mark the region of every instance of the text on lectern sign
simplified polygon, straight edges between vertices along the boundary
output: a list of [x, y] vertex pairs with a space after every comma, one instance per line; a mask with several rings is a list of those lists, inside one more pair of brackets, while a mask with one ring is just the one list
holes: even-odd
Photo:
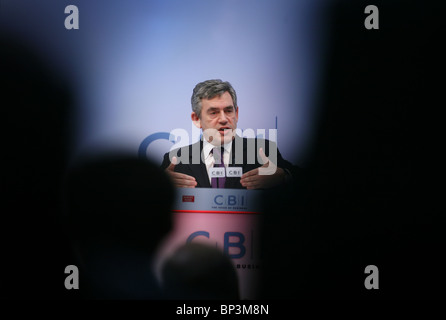
[[239, 189], [223, 189], [201, 188], [197, 189], [183, 188], [179, 188], [180, 196], [174, 205], [175, 210], [200, 211], [214, 211], [218, 210], [223, 211], [233, 211], [251, 213], [260, 211], [260, 191]]

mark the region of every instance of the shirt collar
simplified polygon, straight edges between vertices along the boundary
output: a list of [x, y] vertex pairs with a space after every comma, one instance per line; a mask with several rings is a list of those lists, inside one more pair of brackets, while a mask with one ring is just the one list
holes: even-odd
[[[205, 156], [205, 158], [206, 160], [209, 156], [212, 149], [216, 147], [217, 146], [215, 146], [207, 141], [207, 140], [203, 138], [203, 152]], [[225, 152], [230, 153], [231, 151], [232, 145], [232, 141], [228, 143], [223, 145]]]

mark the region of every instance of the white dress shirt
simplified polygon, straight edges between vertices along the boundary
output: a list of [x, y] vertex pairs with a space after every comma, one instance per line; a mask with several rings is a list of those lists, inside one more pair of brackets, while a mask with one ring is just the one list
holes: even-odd
[[[216, 146], [203, 139], [203, 153], [207, 172], [209, 172], [209, 169], [214, 166], [215, 160], [211, 152]], [[232, 141], [228, 143], [223, 145], [224, 149], [223, 160], [225, 167], [227, 167], [229, 162], [231, 149], [232, 147]], [[209, 176], [209, 180], [211, 183], [211, 179]], [[222, 146], [217, 146], [220, 147]]]

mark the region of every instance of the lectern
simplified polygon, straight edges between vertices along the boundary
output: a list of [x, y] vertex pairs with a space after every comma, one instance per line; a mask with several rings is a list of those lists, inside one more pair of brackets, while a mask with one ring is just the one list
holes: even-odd
[[161, 246], [156, 261], [156, 269], [158, 276], [163, 262], [178, 247], [189, 242], [195, 242], [199, 241], [213, 245], [227, 253], [231, 259], [239, 277], [240, 295], [241, 299], [254, 299], [258, 298], [260, 274], [262, 268], [260, 242], [260, 209], [259, 202], [263, 191], [239, 189], [177, 188], [177, 196], [173, 208], [173, 230]]

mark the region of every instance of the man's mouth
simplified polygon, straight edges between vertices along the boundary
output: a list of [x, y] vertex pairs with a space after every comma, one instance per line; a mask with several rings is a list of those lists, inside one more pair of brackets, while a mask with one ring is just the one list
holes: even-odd
[[228, 127], [223, 127], [219, 129], [218, 128], [219, 133], [224, 135], [232, 133], [232, 129]]

